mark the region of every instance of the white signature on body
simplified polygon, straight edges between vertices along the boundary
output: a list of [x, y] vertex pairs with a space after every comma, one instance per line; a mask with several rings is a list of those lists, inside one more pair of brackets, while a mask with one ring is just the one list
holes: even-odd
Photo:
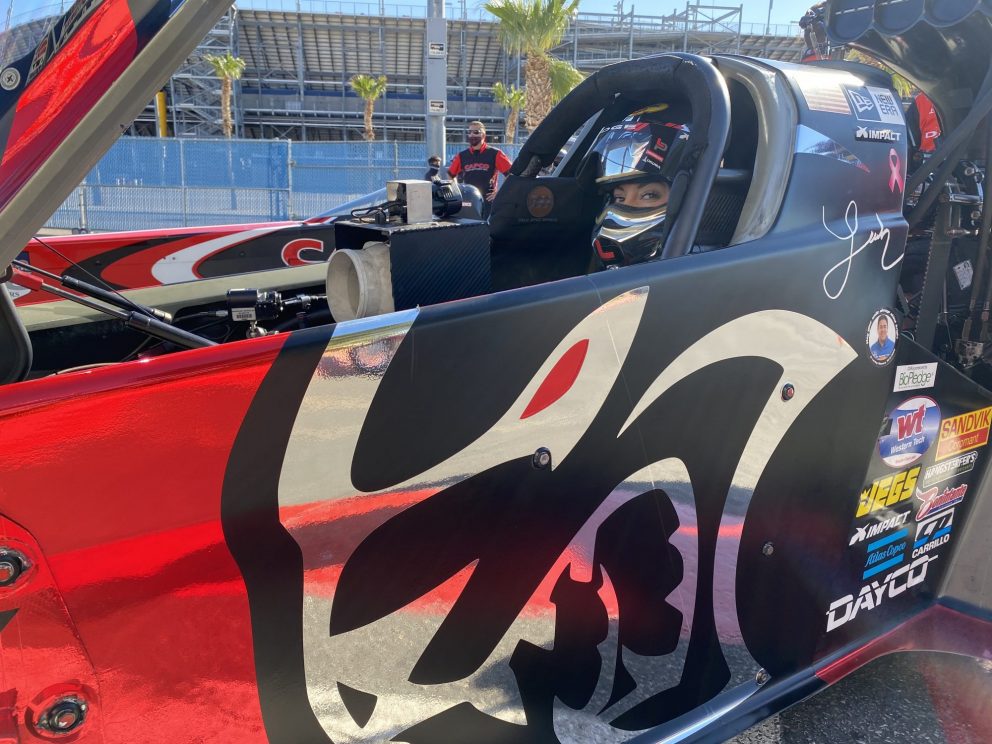
[[[826, 222], [825, 207], [822, 208], [822, 222], [825, 229], [838, 240], [848, 243], [849, 247], [849, 255], [830, 268], [823, 277], [823, 287], [826, 294], [830, 299], [838, 299], [844, 290], [850, 274], [853, 261], [856, 256], [866, 248], [874, 243], [881, 242], [883, 246], [880, 261], [883, 270], [888, 271], [901, 262], [903, 253], [887, 264], [887, 256], [890, 240], [890, 231], [883, 224], [876, 212], [875, 216], [879, 229], [869, 231], [867, 239], [857, 247], [855, 237], [859, 229], [858, 208], [856, 202], [852, 200], [848, 203], [844, 216], [844, 221], [848, 230], [848, 234], [839, 234], [830, 229]], [[843, 277], [836, 292], [831, 292], [828, 286], [828, 279], [838, 271], [843, 271]]]

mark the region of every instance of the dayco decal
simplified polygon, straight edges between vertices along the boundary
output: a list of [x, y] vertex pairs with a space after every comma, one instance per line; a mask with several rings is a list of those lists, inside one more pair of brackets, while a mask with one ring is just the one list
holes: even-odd
[[903, 402], [893, 409], [887, 421], [888, 431], [879, 438], [879, 453], [886, 464], [894, 468], [905, 467], [919, 460], [929, 449], [937, 438], [941, 415], [939, 407], [933, 399], [923, 396], [917, 396]]
[[912, 497], [916, 486], [921, 467], [917, 466], [908, 470], [876, 479], [862, 490], [856, 517], [862, 517], [879, 510], [895, 505]]
[[894, 598], [903, 593], [910, 587], [917, 585], [925, 580], [928, 564], [938, 557], [931, 555], [923, 555], [907, 565], [903, 566], [888, 574], [881, 582], [873, 581], [860, 589], [857, 597], [848, 594], [832, 602], [827, 613], [827, 633], [855, 619], [861, 610], [870, 611], [879, 606], [886, 597]]
[[929, 552], [949, 541], [952, 529], [954, 509], [951, 508], [919, 523], [917, 530], [917, 535], [913, 547], [912, 557], [916, 558]]
[[929, 388], [933, 387], [937, 369], [937, 362], [928, 364], [904, 365], [897, 366], [893, 391], [896, 392]]
[[899, 142], [902, 134], [889, 129], [874, 129], [863, 126], [858, 126], [855, 132], [855, 139], [861, 141], [892, 142]]
[[917, 497], [921, 499], [923, 503], [916, 515], [916, 521], [921, 521], [926, 517], [936, 512], [943, 510], [959, 503], [964, 499], [968, 488], [967, 483], [954, 487], [947, 487], [941, 492], [939, 487], [935, 486], [922, 493], [917, 491]]
[[882, 521], [861, 527], [856, 527], [855, 532], [850, 539], [849, 546], [853, 546], [861, 542], [875, 537], [905, 524], [912, 513], [912, 508], [906, 511], [888, 518]]
[[928, 486], [970, 472], [974, 467], [978, 457], [978, 453], [973, 451], [964, 454], [958, 455], [949, 460], [928, 466], [923, 473], [923, 485]]
[[941, 460], [956, 454], [984, 446], [988, 443], [990, 426], [992, 422], [992, 406], [960, 415], [942, 421], [935, 460]]

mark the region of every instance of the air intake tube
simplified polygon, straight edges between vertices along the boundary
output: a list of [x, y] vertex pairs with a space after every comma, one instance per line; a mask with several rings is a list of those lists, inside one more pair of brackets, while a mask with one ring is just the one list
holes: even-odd
[[337, 322], [374, 316], [395, 311], [392, 289], [389, 246], [381, 242], [367, 242], [361, 250], [340, 249], [334, 252], [329, 260], [326, 285], [328, 302], [333, 318]]

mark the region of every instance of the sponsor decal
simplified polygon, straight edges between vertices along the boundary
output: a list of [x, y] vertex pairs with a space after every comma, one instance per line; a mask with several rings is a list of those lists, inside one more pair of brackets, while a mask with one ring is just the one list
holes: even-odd
[[992, 407], [988, 407], [949, 418], [942, 421], [935, 459], [939, 461], [957, 454], [982, 447], [988, 443], [990, 426], [992, 422]]
[[854, 87], [846, 86], [846, 93], [856, 116], [860, 121], [876, 122], [888, 124], [903, 124], [904, 120], [898, 103], [890, 92], [882, 88], [868, 87]]
[[902, 563], [906, 556], [907, 548], [908, 529], [902, 529], [897, 532], [873, 542], [867, 546], [867, 554], [862, 579], [864, 580]]
[[942, 490], [937, 485], [923, 492], [917, 491], [916, 496], [921, 499], [922, 504], [916, 515], [917, 523], [932, 514], [949, 508], [963, 501], [968, 489], [968, 484], [963, 484], [953, 487], [946, 487]]
[[550, 214], [553, 209], [555, 201], [553, 193], [547, 186], [538, 186], [531, 189], [528, 193], [526, 199], [526, 204], [528, 211], [532, 217], [539, 219], [546, 217]]
[[872, 539], [889, 531], [905, 525], [912, 513], [912, 508], [880, 521], [860, 527], [855, 527], [855, 532], [849, 540], [849, 547], [864, 541]]
[[955, 457], [949, 460], [928, 466], [923, 473], [923, 485], [927, 486], [947, 480], [971, 471], [974, 467], [978, 457], [978, 453], [973, 451]]
[[281, 259], [284, 264], [291, 267], [324, 262], [329, 258], [324, 253], [324, 244], [321, 240], [310, 238], [297, 238], [285, 244], [281, 252]]
[[830, 632], [855, 619], [860, 612], [873, 610], [882, 604], [886, 598], [894, 598], [902, 594], [909, 588], [922, 583], [925, 579], [929, 563], [937, 559], [936, 555], [924, 555], [884, 576], [881, 582], [873, 581], [861, 587], [856, 597], [850, 593], [832, 602], [827, 612], [827, 622], [826, 631]]
[[883, 426], [883, 433], [878, 441], [879, 453], [886, 464], [894, 468], [902, 468], [919, 460], [930, 448], [936, 440], [941, 418], [940, 410], [935, 401], [927, 396], [917, 396], [902, 402], [892, 411]]
[[945, 544], [949, 541], [953, 525], [954, 508], [951, 508], [919, 523], [917, 527], [916, 539], [913, 545], [912, 557], [916, 558], [929, 552]]
[[901, 140], [902, 133], [888, 129], [877, 129], [866, 126], [858, 125], [855, 131], [855, 139], [859, 141], [882, 142], [894, 143]]
[[908, 470], [876, 479], [862, 490], [858, 507], [855, 517], [859, 518], [910, 499], [914, 493], [921, 467], [917, 466]]
[[77, 0], [61, 20], [54, 23], [36, 48], [32, 59], [27, 77], [29, 83], [45, 66], [52, 57], [60, 50], [87, 19], [97, 7], [102, 4], [103, 0]]
[[931, 388], [934, 384], [937, 368], [937, 362], [927, 364], [899, 365], [896, 369], [895, 381], [893, 392], [907, 391], [911, 390]]
[[[869, 323], [866, 334], [866, 342], [871, 360], [878, 366], [884, 366], [892, 360], [898, 335], [898, 327], [894, 315], [890, 310], [883, 308], [874, 313]], [[886, 246], [888, 241], [886, 230]]]

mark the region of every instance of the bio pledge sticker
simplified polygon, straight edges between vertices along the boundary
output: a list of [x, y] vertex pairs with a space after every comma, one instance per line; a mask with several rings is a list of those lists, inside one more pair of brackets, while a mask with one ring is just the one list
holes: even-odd
[[894, 409], [886, 420], [888, 430], [878, 440], [879, 453], [886, 464], [894, 468], [903, 468], [916, 462], [927, 452], [937, 439], [941, 421], [940, 409], [933, 399], [923, 396], [907, 399]]
[[897, 366], [893, 391], [896, 392], [932, 388], [934, 384], [937, 371], [937, 362], [926, 364], [904, 365]]

